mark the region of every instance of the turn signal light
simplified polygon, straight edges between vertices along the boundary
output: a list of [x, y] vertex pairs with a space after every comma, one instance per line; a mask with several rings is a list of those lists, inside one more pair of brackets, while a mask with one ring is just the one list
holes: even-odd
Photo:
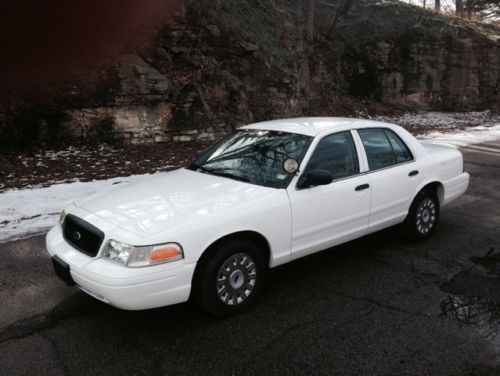
[[183, 258], [182, 250], [178, 247], [169, 245], [167, 246], [160, 246], [153, 248], [150, 255], [150, 259], [152, 263], [169, 261], [174, 261]]

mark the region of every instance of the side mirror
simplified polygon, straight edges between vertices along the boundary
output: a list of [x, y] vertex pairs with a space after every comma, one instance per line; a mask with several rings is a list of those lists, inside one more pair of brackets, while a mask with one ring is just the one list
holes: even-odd
[[300, 178], [298, 184], [298, 188], [306, 188], [316, 186], [326, 185], [330, 184], [333, 180], [333, 175], [329, 171], [322, 169], [315, 169], [308, 172]]

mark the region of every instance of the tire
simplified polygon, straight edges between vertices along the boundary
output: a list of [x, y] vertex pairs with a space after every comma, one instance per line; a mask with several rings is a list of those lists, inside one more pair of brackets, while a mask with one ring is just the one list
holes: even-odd
[[193, 281], [193, 292], [192, 297], [195, 303], [206, 312], [219, 317], [227, 317], [239, 314], [255, 304], [261, 293], [264, 282], [266, 267], [265, 259], [262, 252], [257, 245], [247, 239], [231, 239], [217, 246], [205, 257], [200, 260]]
[[406, 238], [412, 241], [422, 241], [428, 239], [433, 233], [438, 223], [440, 211], [439, 200], [434, 192], [424, 190], [424, 191], [419, 192], [412, 203], [408, 214], [402, 225], [403, 234], [404, 234]]

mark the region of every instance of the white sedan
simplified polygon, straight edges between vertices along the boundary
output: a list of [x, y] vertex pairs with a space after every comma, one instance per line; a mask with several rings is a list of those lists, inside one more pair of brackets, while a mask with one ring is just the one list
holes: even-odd
[[56, 273], [69, 284], [76, 284], [81, 290], [102, 301], [123, 309], [138, 310], [180, 303], [191, 298], [209, 313], [225, 316], [237, 313], [253, 304], [261, 293], [267, 269], [397, 224], [413, 240], [423, 240], [430, 236], [437, 225], [441, 208], [464, 193], [469, 184], [469, 174], [464, 172], [462, 154], [454, 148], [421, 143], [399, 126], [375, 121], [341, 118], [299, 118], [258, 123], [242, 127], [213, 146], [188, 167], [152, 176], [135, 183], [120, 185], [91, 197], [76, 201], [64, 210], [59, 224], [47, 234], [47, 248], [52, 258]]

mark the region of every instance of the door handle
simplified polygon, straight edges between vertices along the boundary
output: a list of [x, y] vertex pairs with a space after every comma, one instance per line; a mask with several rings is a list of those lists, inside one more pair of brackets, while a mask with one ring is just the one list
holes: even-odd
[[364, 190], [369, 188], [369, 184], [364, 184], [357, 186], [355, 189], [355, 191], [359, 191]]
[[419, 171], [418, 170], [414, 170], [410, 172], [409, 172], [408, 176], [413, 177], [411, 176], [415, 176], [419, 174]]

